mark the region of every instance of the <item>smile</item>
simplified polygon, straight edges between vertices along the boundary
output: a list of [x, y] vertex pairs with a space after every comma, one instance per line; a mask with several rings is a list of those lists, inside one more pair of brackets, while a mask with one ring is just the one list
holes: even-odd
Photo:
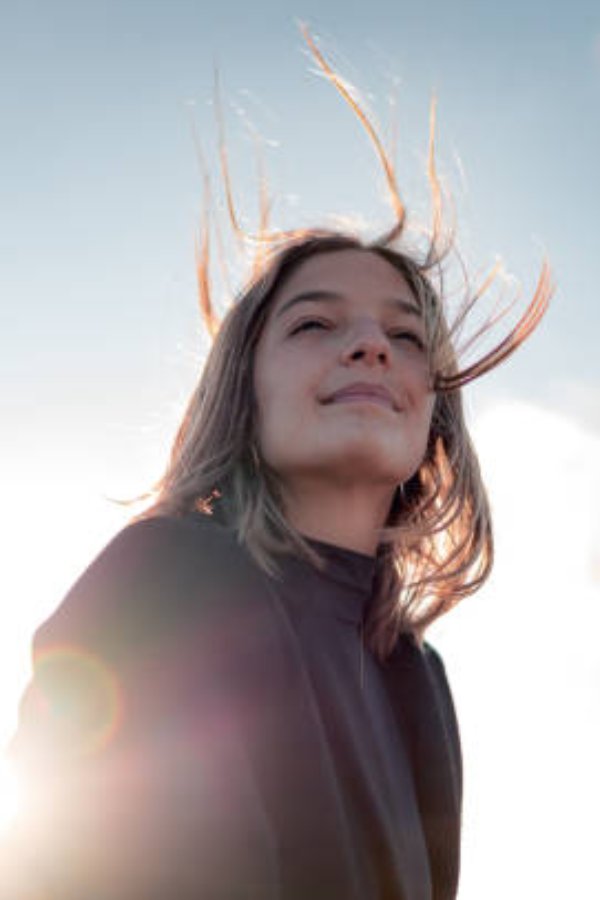
[[389, 409], [394, 410], [393, 402], [389, 399], [380, 395], [365, 392], [363, 393], [357, 391], [356, 393], [352, 392], [345, 393], [329, 401], [328, 405], [332, 405], [348, 403], [358, 403], [375, 405]]
[[339, 403], [343, 402], [364, 403], [368, 403], [383, 406], [397, 412], [398, 408], [397, 402], [395, 397], [389, 389], [383, 383], [365, 382], [358, 381], [340, 388], [332, 393], [325, 400], [326, 403]]

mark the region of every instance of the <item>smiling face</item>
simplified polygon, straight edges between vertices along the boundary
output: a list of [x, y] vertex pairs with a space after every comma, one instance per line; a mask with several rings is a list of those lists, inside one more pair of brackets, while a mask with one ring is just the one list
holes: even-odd
[[298, 264], [277, 290], [255, 353], [254, 386], [258, 410], [257, 433], [262, 456], [278, 474], [283, 484], [297, 487], [306, 479], [347, 486], [360, 483], [396, 486], [417, 472], [425, 454], [434, 403], [425, 344], [426, 334], [418, 304], [403, 274], [371, 250], [345, 249], [315, 255]]

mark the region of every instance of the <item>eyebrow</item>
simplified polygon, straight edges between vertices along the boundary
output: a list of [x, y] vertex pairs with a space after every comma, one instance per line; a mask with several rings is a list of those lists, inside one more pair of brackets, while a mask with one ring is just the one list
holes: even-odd
[[[276, 319], [281, 316], [294, 306], [300, 303], [325, 301], [332, 302], [339, 302], [345, 299], [344, 295], [334, 291], [324, 290], [319, 289], [317, 290], [311, 290], [299, 293], [286, 301], [275, 314]], [[384, 305], [392, 307], [404, 313], [421, 318], [421, 311], [414, 303], [408, 300], [400, 298], [392, 297], [383, 300]]]

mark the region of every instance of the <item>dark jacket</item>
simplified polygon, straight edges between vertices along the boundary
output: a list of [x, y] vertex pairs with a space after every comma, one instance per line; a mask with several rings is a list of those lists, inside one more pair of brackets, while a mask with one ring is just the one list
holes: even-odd
[[[232, 534], [206, 517], [195, 515], [182, 518], [153, 518], [125, 528], [78, 580], [54, 615], [38, 630], [34, 642], [34, 675], [22, 701], [19, 726], [10, 750], [29, 792], [29, 808], [14, 839], [10, 900], [42, 896], [46, 900], [218, 900], [347, 900], [336, 888], [335, 851], [327, 823], [335, 800], [320, 765], [318, 743], [295, 637], [263, 574]], [[427, 643], [422, 650], [409, 636], [402, 637], [382, 670], [391, 705], [407, 740], [431, 872], [433, 900], [450, 900], [457, 895], [462, 781], [459, 733], [441, 657]], [[283, 885], [279, 862], [287, 840], [298, 850], [296, 879]], [[269, 812], [283, 790], [289, 814], [289, 834], [278, 833]], [[273, 794], [258, 787], [257, 770]]]

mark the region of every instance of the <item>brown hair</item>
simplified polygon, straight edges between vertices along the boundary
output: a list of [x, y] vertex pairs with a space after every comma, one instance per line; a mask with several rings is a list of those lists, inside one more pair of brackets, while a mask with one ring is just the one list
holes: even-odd
[[[420, 260], [416, 252], [399, 247], [405, 232], [405, 212], [396, 183], [394, 169], [370, 121], [340, 78], [332, 71], [305, 30], [305, 38], [320, 66], [359, 116], [377, 150], [384, 169], [396, 217], [395, 226], [382, 237], [369, 242], [350, 232], [319, 229], [267, 233], [266, 202], [262, 207], [258, 260], [252, 278], [219, 324], [212, 304], [208, 268], [208, 218], [205, 223], [198, 261], [198, 279], [203, 317], [214, 339], [199, 382], [192, 395], [177, 434], [167, 469], [155, 488], [154, 502], [140, 517], [162, 514], [183, 515], [193, 510], [216, 515], [233, 530], [261, 568], [271, 576], [279, 576], [278, 555], [290, 551], [320, 566], [319, 556], [285, 518], [277, 473], [260, 457], [253, 380], [255, 351], [278, 287], [305, 260], [315, 255], [345, 249], [363, 249], [380, 255], [404, 275], [419, 304], [426, 327], [431, 370], [436, 397], [426, 456], [416, 474], [396, 490], [378, 547], [374, 591], [365, 626], [366, 642], [381, 661], [391, 652], [400, 632], [411, 631], [420, 642], [428, 625], [481, 585], [490, 572], [493, 556], [490, 510], [477, 459], [465, 425], [460, 387], [502, 362], [532, 331], [545, 311], [552, 290], [548, 266], [544, 264], [534, 297], [519, 321], [495, 346], [466, 368], [458, 368], [456, 340], [490, 279], [478, 290], [468, 290], [451, 323], [445, 309], [444, 262], [453, 246], [453, 236], [444, 242], [441, 220], [441, 191], [433, 160], [433, 106], [428, 173], [434, 212], [427, 250]], [[222, 170], [233, 231], [239, 232], [233, 202], [224, 141], [220, 130]], [[477, 330], [476, 337], [487, 334], [493, 322], [488, 318]]]

